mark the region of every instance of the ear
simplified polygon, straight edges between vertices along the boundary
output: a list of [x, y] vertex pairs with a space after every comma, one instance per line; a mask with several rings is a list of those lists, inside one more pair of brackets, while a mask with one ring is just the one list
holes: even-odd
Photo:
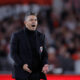
[[27, 24], [27, 21], [24, 21], [24, 24]]
[[26, 23], [24, 20], [24, 25]]

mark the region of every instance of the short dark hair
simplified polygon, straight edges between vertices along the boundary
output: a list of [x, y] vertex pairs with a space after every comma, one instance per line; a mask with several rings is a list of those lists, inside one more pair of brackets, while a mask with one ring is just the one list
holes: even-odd
[[36, 13], [32, 11], [28, 11], [26, 15], [25, 16], [25, 21], [27, 17], [31, 15], [37, 16], [37, 14]]

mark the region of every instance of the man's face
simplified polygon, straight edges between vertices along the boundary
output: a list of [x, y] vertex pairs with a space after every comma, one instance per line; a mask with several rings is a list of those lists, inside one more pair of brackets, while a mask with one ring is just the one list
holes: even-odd
[[34, 15], [29, 15], [24, 22], [25, 26], [26, 24], [26, 28], [28, 28], [28, 29], [33, 31], [36, 30], [38, 22], [37, 19], [38, 18]]

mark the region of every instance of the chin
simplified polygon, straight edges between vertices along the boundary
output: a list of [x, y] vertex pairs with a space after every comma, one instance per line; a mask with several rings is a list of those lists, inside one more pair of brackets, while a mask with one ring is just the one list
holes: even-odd
[[37, 29], [32, 29], [34, 31]]
[[34, 31], [37, 29], [35, 28], [31, 29]]

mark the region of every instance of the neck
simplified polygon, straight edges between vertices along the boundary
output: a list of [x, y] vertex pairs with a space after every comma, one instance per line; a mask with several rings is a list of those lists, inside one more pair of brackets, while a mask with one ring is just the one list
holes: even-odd
[[30, 30], [26, 27], [25, 26], [25, 31], [30, 34], [33, 34], [37, 31], [35, 30]]

